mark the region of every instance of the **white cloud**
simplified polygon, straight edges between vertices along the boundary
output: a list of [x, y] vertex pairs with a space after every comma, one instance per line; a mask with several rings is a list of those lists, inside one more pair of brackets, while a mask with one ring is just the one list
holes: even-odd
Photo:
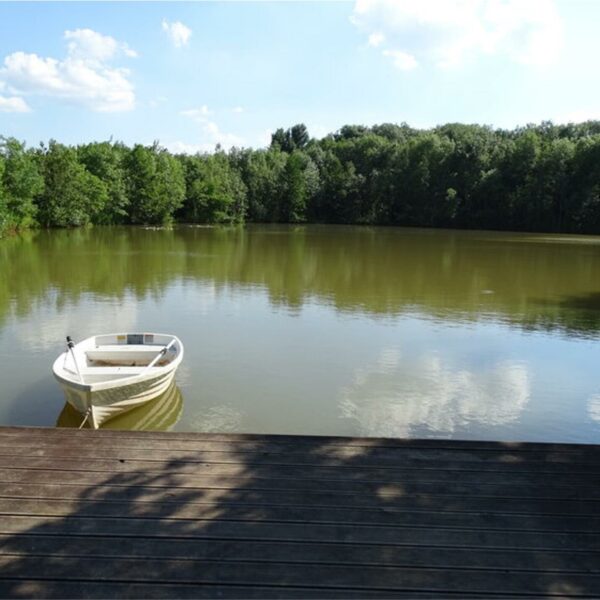
[[39, 95], [53, 97], [84, 105], [96, 111], [121, 111], [133, 109], [135, 102], [134, 88], [129, 79], [129, 70], [111, 66], [106, 62], [122, 54], [132, 57], [133, 53], [127, 45], [88, 29], [81, 29], [72, 31], [66, 31], [64, 36], [68, 43], [67, 56], [62, 60], [50, 57], [42, 57], [20, 51], [6, 56], [4, 60], [4, 66], [0, 70], [0, 80], [4, 81], [13, 92], [24, 95]]
[[232, 112], [237, 113], [242, 113], [244, 112], [244, 108], [240, 106], [237, 106], [232, 109]]
[[187, 45], [192, 34], [192, 30], [179, 21], [177, 21], [170, 23], [167, 20], [163, 19], [162, 24], [162, 28], [176, 48], [179, 48]]
[[368, 45], [375, 47], [380, 46], [385, 40], [385, 35], [380, 32], [374, 32], [369, 35], [368, 40]]
[[318, 139], [324, 138], [331, 133], [331, 129], [326, 126], [315, 124], [309, 124], [308, 127], [311, 137]]
[[13, 97], [5, 97], [0, 95], [0, 112], [17, 112], [21, 113], [30, 112], [30, 108], [24, 100], [23, 98], [15, 96]]
[[244, 144], [243, 138], [231, 133], [222, 132], [215, 122], [207, 121], [202, 127], [204, 136], [211, 140], [213, 145], [219, 144], [224, 148], [228, 149], [234, 146], [238, 147]]
[[270, 129], [267, 129], [258, 135], [258, 142], [261, 147], [268, 146], [271, 144], [272, 135], [274, 131]]
[[432, 62], [441, 68], [457, 67], [480, 55], [493, 55], [504, 56], [523, 64], [535, 66], [543, 66], [553, 63], [560, 53], [563, 43], [562, 22], [554, 0], [418, 0], [356, 0], [351, 21], [368, 35], [370, 45], [377, 46], [386, 41], [392, 49], [414, 55], [421, 61], [425, 59]]
[[193, 155], [199, 153], [211, 152], [215, 147], [211, 144], [203, 143], [197, 144], [184, 142], [177, 140], [175, 141], [166, 142], [161, 145], [174, 154], [186, 154]]
[[165, 96], [158, 96], [158, 97], [151, 99], [148, 104], [152, 108], [156, 108], [168, 101], [168, 98]]
[[384, 50], [382, 53], [383, 55], [391, 58], [393, 62], [394, 66], [400, 70], [411, 70], [419, 66], [414, 56], [405, 52], [397, 50]]
[[65, 32], [64, 37], [68, 42], [68, 54], [75, 59], [90, 60], [96, 60], [103, 62], [112, 59], [120, 52], [131, 58], [137, 57], [137, 53], [129, 47], [126, 43], [118, 42], [112, 37], [103, 35], [90, 29], [79, 29]]
[[236, 146], [242, 146], [244, 142], [243, 138], [231, 133], [222, 132], [216, 123], [208, 118], [214, 113], [205, 104], [197, 108], [187, 109], [180, 112], [181, 115], [191, 119], [196, 123], [200, 125], [200, 131], [202, 136], [205, 141], [199, 145], [202, 149], [201, 151], [212, 151], [217, 144], [226, 149]]
[[373, 364], [356, 371], [352, 384], [342, 391], [340, 409], [343, 416], [357, 421], [362, 436], [407, 437], [415, 433], [422, 435], [424, 429], [440, 435], [449, 435], [458, 428], [473, 423], [488, 426], [499, 426], [516, 420], [530, 399], [530, 379], [525, 365], [512, 361], [501, 361], [485, 370], [452, 369], [438, 354], [402, 357], [395, 347], [382, 352], [378, 360]]
[[596, 109], [592, 109], [590, 110], [577, 110], [563, 115], [553, 120], [558, 123], [581, 123], [586, 121], [595, 120], [600, 120], [600, 110]]
[[183, 110], [179, 113], [182, 115], [188, 117], [197, 122], [203, 123], [206, 122], [208, 116], [212, 115], [213, 111], [210, 110], [207, 105], [202, 105], [201, 107]]

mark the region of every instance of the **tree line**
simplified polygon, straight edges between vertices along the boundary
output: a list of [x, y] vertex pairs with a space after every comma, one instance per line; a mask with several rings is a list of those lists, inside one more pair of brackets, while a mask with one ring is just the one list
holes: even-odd
[[197, 155], [172, 154], [158, 144], [129, 146], [113, 141], [67, 146], [54, 141], [30, 149], [14, 138], [0, 138], [0, 233], [36, 227], [72, 227], [86, 225], [136, 224], [277, 222], [282, 223], [337, 223], [584, 233], [600, 233], [600, 120], [578, 124], [556, 125], [550, 122], [509, 130], [476, 125], [448, 124], [430, 129], [414, 129], [405, 124], [384, 124], [371, 127], [349, 125], [321, 139], [312, 139], [303, 124], [274, 132], [269, 148], [221, 150]]

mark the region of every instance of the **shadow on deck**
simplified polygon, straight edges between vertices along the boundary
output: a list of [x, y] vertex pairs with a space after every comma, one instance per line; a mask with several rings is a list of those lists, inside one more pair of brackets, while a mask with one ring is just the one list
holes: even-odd
[[47, 429], [0, 428], [0, 596], [16, 598], [45, 597], [343, 598], [394, 597], [600, 597], [599, 447], [593, 446], [234, 435], [173, 434]]

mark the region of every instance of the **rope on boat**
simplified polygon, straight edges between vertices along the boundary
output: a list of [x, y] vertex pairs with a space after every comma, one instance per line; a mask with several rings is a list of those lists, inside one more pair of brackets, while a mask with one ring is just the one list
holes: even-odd
[[82, 429], [89, 417], [91, 413], [92, 409], [91, 405], [87, 410], [84, 416], [83, 420], [78, 428], [78, 429]]

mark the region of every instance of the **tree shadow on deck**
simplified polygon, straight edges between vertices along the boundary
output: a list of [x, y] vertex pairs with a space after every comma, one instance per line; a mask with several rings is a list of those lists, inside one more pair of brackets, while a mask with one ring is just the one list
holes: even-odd
[[600, 595], [598, 492], [598, 448], [507, 444], [268, 436], [239, 436], [113, 432], [27, 431], [10, 430], [0, 441], [3, 483], [0, 493], [0, 595], [4, 597], [193, 597], [247, 598], [294, 597], [480, 597], [487, 594], [556, 596]]

